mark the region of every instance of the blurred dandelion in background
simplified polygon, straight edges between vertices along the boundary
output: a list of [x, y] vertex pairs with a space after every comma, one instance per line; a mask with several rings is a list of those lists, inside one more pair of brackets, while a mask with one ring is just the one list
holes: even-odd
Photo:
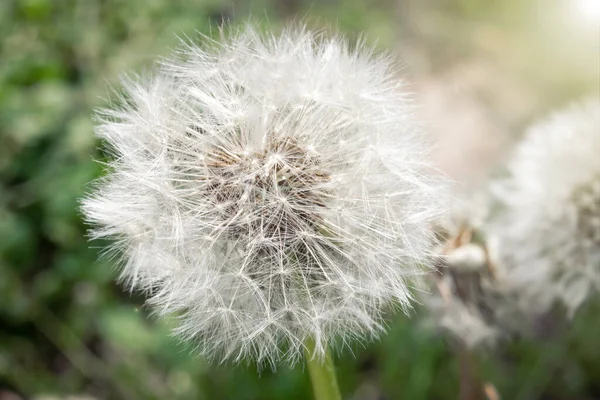
[[429, 275], [429, 291], [421, 297], [428, 316], [425, 320], [425, 325], [447, 332], [451, 342], [460, 348], [472, 348], [493, 345], [502, 333], [495, 324], [495, 298], [499, 288], [497, 280], [493, 251], [487, 242], [482, 228], [488, 218], [489, 210], [489, 197], [482, 193], [467, 195], [463, 194], [454, 200], [450, 211], [437, 225], [441, 244], [437, 247], [438, 259], [438, 270]]
[[561, 302], [572, 315], [588, 297], [593, 295], [600, 287], [600, 99], [592, 98], [554, 114], [530, 128], [521, 143], [517, 145], [515, 153], [508, 166], [509, 176], [493, 183], [494, 190], [503, 208], [490, 233], [498, 238], [500, 257], [508, 283], [522, 297], [523, 305], [537, 312], [544, 313], [557, 301]]

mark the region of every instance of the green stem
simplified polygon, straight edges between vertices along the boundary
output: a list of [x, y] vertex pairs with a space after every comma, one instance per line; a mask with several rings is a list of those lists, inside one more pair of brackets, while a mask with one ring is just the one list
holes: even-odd
[[315, 342], [312, 338], [305, 341], [305, 353], [306, 363], [312, 383], [315, 400], [342, 400], [340, 393], [335, 372], [335, 368], [333, 358], [327, 348], [325, 356], [322, 360], [315, 356]]

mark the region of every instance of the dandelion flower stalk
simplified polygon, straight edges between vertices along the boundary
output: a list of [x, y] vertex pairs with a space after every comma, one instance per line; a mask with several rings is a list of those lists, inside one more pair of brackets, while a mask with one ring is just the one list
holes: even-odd
[[306, 363], [313, 387], [313, 391], [315, 400], [342, 400], [338, 385], [335, 370], [333, 358], [330, 351], [326, 348], [324, 358], [322, 362], [314, 357], [315, 347], [315, 343], [313, 339], [306, 340], [305, 357]]
[[330, 353], [332, 343], [374, 339], [384, 331], [383, 308], [409, 309], [412, 298], [409, 283], [420, 275], [431, 254], [432, 232], [429, 224], [444, 211], [445, 184], [425, 162], [431, 146], [413, 122], [411, 101], [389, 55], [377, 53], [361, 42], [352, 47], [343, 38], [310, 32], [298, 26], [278, 34], [261, 34], [249, 26], [215, 40], [205, 39], [199, 44], [185, 44], [177, 54], [163, 61], [152, 75], [127, 80], [120, 105], [100, 111], [96, 131], [109, 147], [108, 172], [82, 204], [93, 238], [113, 238], [108, 254], [119, 258], [124, 283], [147, 294], [147, 303], [159, 315], [175, 314], [180, 318], [176, 333], [208, 358], [220, 362], [253, 362], [273, 366], [283, 362], [294, 365], [305, 353], [319, 400], [338, 399]]

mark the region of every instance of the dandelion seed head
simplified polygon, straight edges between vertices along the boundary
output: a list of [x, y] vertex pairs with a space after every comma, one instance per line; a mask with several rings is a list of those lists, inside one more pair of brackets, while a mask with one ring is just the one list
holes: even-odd
[[196, 344], [200, 353], [220, 361], [296, 362], [308, 337], [316, 341], [316, 357], [323, 357], [325, 347], [340, 337], [346, 340], [374, 338], [383, 331], [382, 308], [392, 305], [410, 308], [409, 281], [419, 275], [430, 256], [432, 240], [430, 223], [444, 211], [444, 183], [425, 163], [430, 146], [412, 120], [412, 106], [390, 58], [360, 43], [352, 49], [344, 39], [312, 33], [302, 28], [290, 28], [280, 35], [260, 34], [250, 27], [213, 41], [185, 45], [176, 57], [165, 60], [153, 75], [126, 82], [122, 105], [101, 111], [96, 133], [108, 143], [110, 156], [109, 171], [83, 203], [83, 211], [93, 227], [92, 236], [113, 238], [112, 252], [122, 257], [122, 277], [132, 288], [145, 291], [150, 305], [159, 313], [179, 315], [178, 335]]
[[513, 303], [497, 264], [495, 245], [487, 236], [486, 228], [491, 215], [492, 198], [487, 192], [473, 187], [470, 191], [462, 190], [456, 194], [451, 204], [450, 210], [436, 225], [440, 243], [437, 247], [437, 271], [427, 276], [425, 292], [420, 298], [424, 306], [425, 316], [423, 320], [425, 327], [443, 332], [450, 342], [463, 348], [489, 347], [495, 345], [498, 341], [512, 333], [521, 321], [521, 313], [515, 313]]
[[496, 224], [490, 229], [490, 234], [498, 238], [500, 245], [499, 249], [507, 278], [517, 291], [523, 294], [524, 303], [535, 312], [542, 313], [550, 309], [557, 301], [563, 303], [571, 315], [590, 296], [600, 288], [600, 156], [600, 100], [596, 98], [585, 101], [553, 115], [531, 128], [518, 146], [509, 166], [509, 177], [496, 182], [494, 188], [504, 209]]

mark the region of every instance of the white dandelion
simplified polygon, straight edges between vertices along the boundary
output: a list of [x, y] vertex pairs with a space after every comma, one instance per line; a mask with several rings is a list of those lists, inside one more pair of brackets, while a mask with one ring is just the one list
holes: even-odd
[[508, 283], [520, 296], [524, 306], [536, 313], [544, 313], [558, 302], [562, 303], [571, 314], [590, 296], [600, 288], [600, 99], [592, 99], [555, 114], [531, 128], [517, 148], [509, 167], [510, 177], [494, 184], [495, 188], [505, 209], [490, 230], [490, 234], [496, 236], [500, 244], [499, 250]]
[[323, 357], [327, 346], [341, 336], [342, 341], [374, 337], [383, 330], [382, 308], [392, 305], [410, 308], [409, 283], [429, 257], [432, 238], [429, 223], [443, 211], [443, 184], [424, 161], [430, 148], [422, 133], [414, 127], [410, 100], [389, 56], [377, 54], [362, 43], [351, 49], [344, 39], [311, 33], [301, 28], [288, 29], [280, 35], [262, 35], [248, 27], [218, 42], [206, 39], [199, 45], [186, 45], [175, 59], [166, 60], [153, 76], [126, 82], [123, 106], [101, 111], [96, 133], [107, 142], [111, 156], [108, 175], [99, 182], [97, 189], [82, 202], [88, 223], [94, 224], [93, 238], [114, 238], [112, 250], [123, 257], [122, 277], [132, 288], [146, 291], [149, 304], [162, 315], [174, 313], [180, 317], [177, 333], [196, 344], [201, 353], [221, 361], [294, 362], [301, 356], [306, 339], [315, 341], [314, 357]]

